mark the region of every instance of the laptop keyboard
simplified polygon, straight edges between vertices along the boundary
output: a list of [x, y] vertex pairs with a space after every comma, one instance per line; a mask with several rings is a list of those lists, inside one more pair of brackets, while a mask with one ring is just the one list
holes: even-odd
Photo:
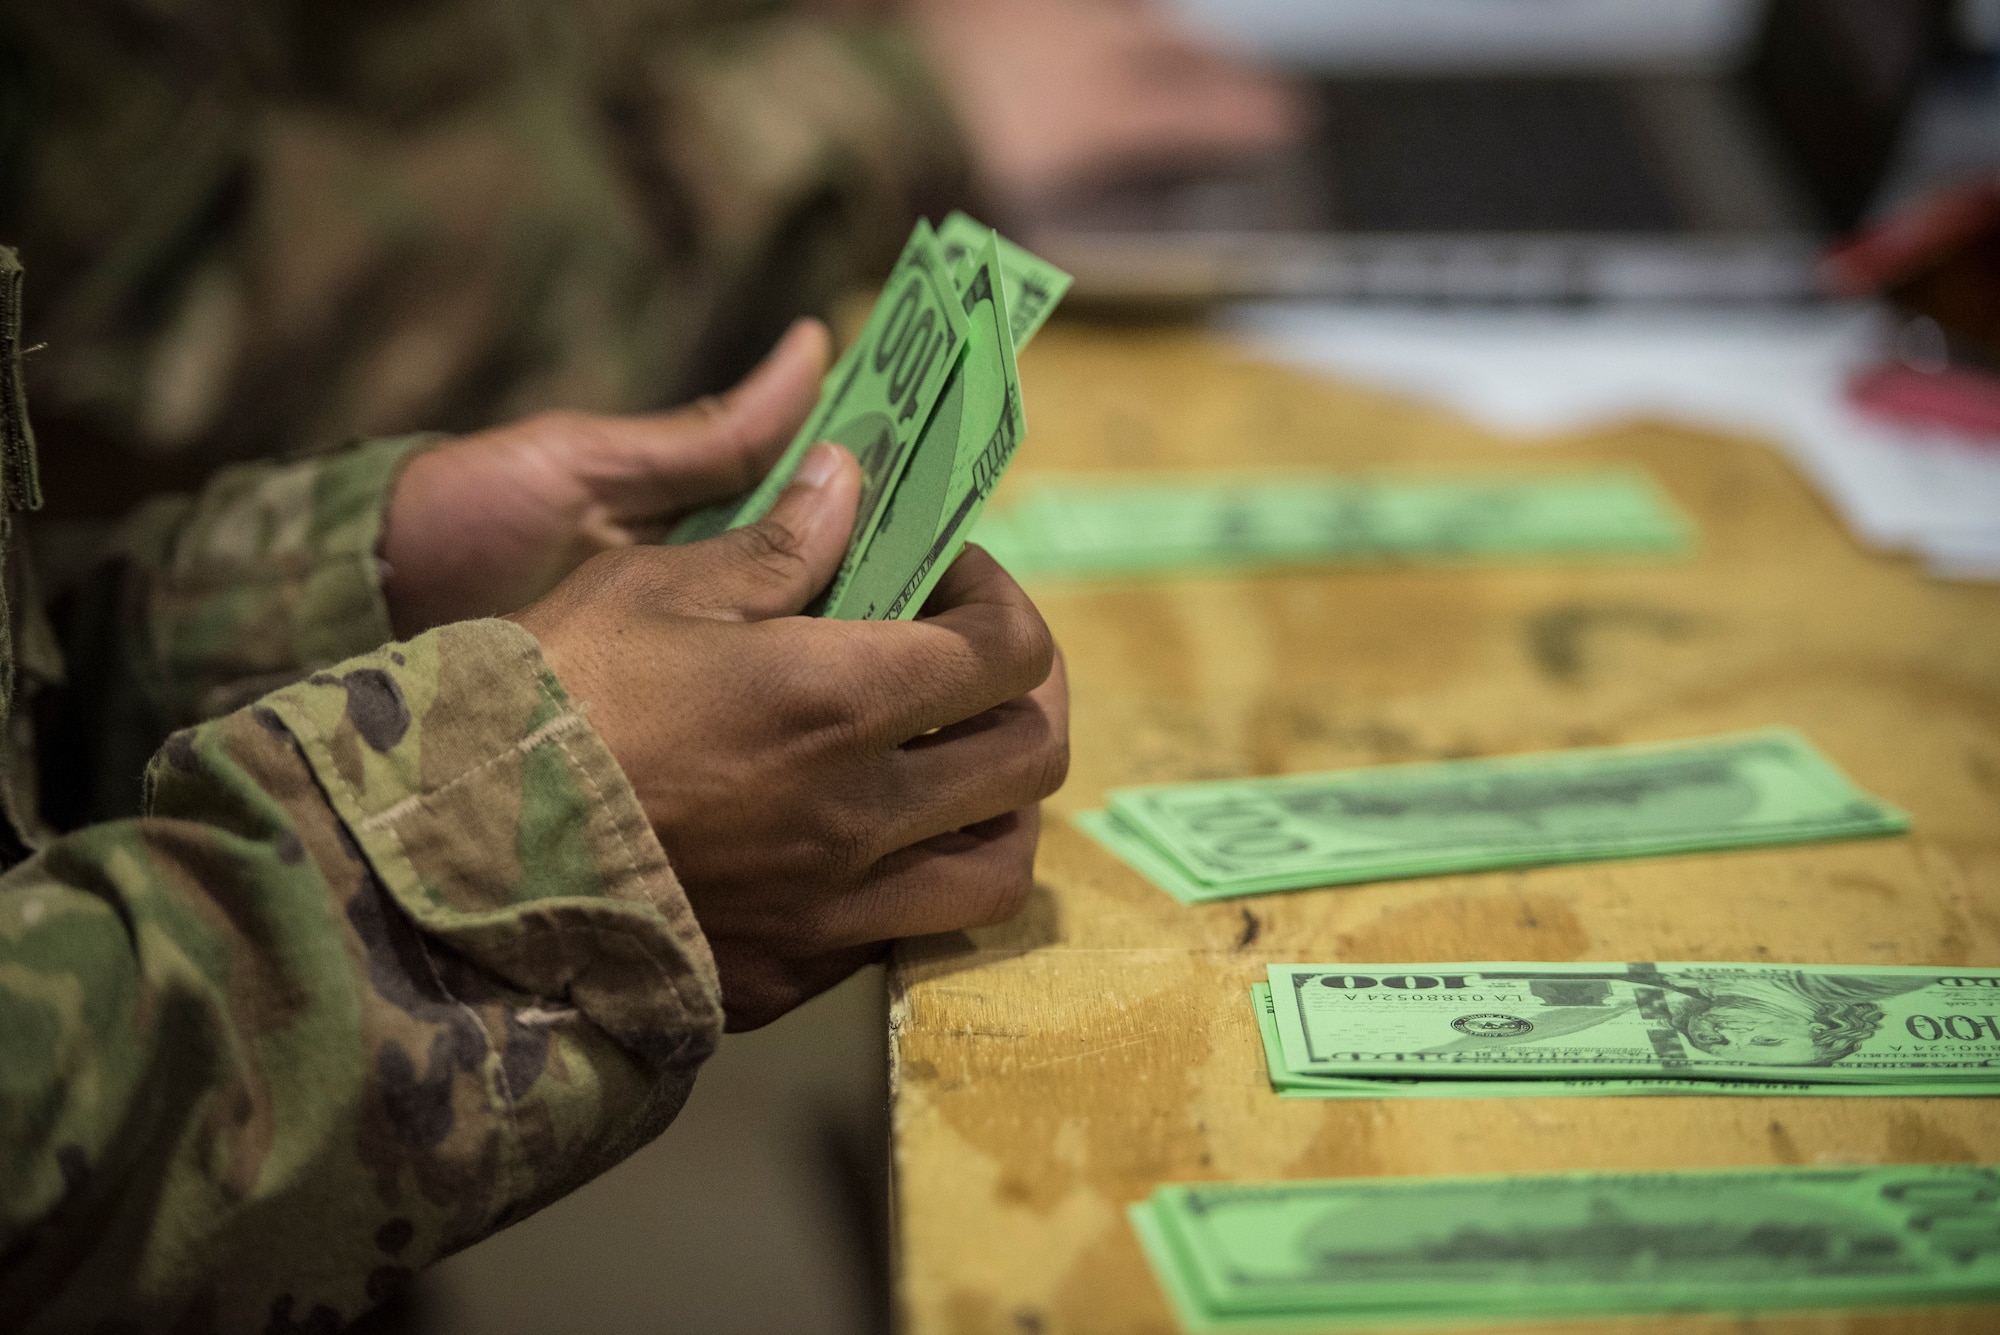
[[1331, 79], [1320, 86], [1324, 120], [1317, 183], [1334, 228], [1362, 232], [1658, 232], [1678, 230], [1686, 224], [1638, 117], [1617, 84], [1602, 79], [1545, 77]]

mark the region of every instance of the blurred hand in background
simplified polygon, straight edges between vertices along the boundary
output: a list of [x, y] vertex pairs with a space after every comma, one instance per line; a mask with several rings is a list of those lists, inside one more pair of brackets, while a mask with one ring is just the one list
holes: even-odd
[[1303, 117], [1300, 99], [1283, 79], [1217, 49], [1151, 0], [906, 0], [906, 17], [958, 118], [984, 191], [1006, 210], [1022, 212], [1096, 182], [1159, 172], [1198, 169], [1277, 149], [1296, 137]]

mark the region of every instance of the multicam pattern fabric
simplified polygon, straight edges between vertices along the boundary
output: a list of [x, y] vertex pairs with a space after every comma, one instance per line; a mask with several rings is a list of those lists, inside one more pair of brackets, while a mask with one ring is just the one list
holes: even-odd
[[222, 718], [173, 735], [149, 768], [145, 817], [92, 826], [54, 840], [0, 880], [0, 1327], [9, 1330], [334, 1330], [392, 1292], [415, 1268], [533, 1210], [637, 1148], [672, 1119], [721, 1029], [714, 965], [672, 872], [616, 763], [542, 663], [534, 639], [508, 621], [456, 624], [342, 663]]
[[[674, 1115], [721, 1028], [719, 985], [703, 937], [622, 773], [517, 626], [476, 621], [392, 645], [374, 554], [388, 488], [425, 431], [483, 427], [540, 407], [646, 411], [724, 386], [783, 328], [889, 258], [915, 212], [951, 203], [966, 174], [954, 134], [921, 65], [893, 32], [797, 15], [759, 0], [290, 0], [78, 0], [0, 6], [0, 229], [33, 270], [28, 361], [0, 348], [0, 495], [25, 505], [23, 369], [59, 510], [108, 515], [173, 460], [205, 490], [144, 505], [90, 558], [64, 561], [59, 599], [46, 617], [18, 532], [4, 551], [16, 678], [0, 743], [0, 1127], [0, 1330], [335, 1331], [418, 1268], [553, 1199], [649, 1139]], [[1, 266], [8, 333], [18, 287]]]
[[29, 388], [44, 435], [153, 466], [165, 458], [215, 463], [410, 431], [479, 429], [545, 406], [618, 412], [660, 409], [727, 386], [798, 313], [824, 309], [843, 287], [887, 267], [917, 211], [953, 202], [966, 173], [957, 138], [915, 52], [889, 27], [828, 21], [745, 0], [291, 0], [65, 0], [65, 4], [0, 4], [0, 232], [20, 249], [36, 283]]
[[[407, 457], [439, 437], [418, 435], [375, 441], [304, 461], [242, 463], [220, 470], [198, 495], [157, 497], [128, 517], [61, 601], [53, 631], [43, 624], [33, 641], [55, 636], [69, 661], [57, 669], [22, 658], [23, 689], [43, 699], [39, 712], [51, 742], [41, 748], [39, 785], [51, 798], [50, 820], [59, 828], [136, 813], [144, 764], [168, 732], [226, 712], [311, 670], [379, 645], [392, 637], [376, 553], [388, 494]], [[31, 598], [23, 616], [39, 610]]]
[[[387, 1296], [420, 1265], [522, 1216], [633, 1151], [672, 1119], [721, 1029], [720, 990], [705, 941], [624, 776], [517, 625], [470, 622], [334, 662], [389, 637], [373, 550], [396, 469], [426, 438], [402, 438], [309, 461], [228, 469], [198, 498], [161, 501], [135, 517], [101, 581], [100, 615], [63, 618], [100, 632], [67, 672], [15, 545], [5, 580], [19, 623], [5, 659], [22, 667], [0, 742], [0, 827], [10, 868], [0, 879], [0, 1329], [11, 1331], [334, 1331]], [[160, 722], [191, 721], [287, 680], [245, 707], [174, 733], [145, 770], [142, 814], [57, 834], [37, 811], [37, 762], [84, 764]], [[0, 495], [25, 497], [16, 475], [29, 436], [16, 388], [1, 403]], [[0, 373], [16, 366], [14, 255], [0, 249]], [[77, 727], [35, 730], [33, 705], [82, 700]]]
[[[388, 1295], [420, 1265], [520, 1217], [619, 1160], [671, 1121], [722, 1027], [719, 985], [704, 938], [626, 779], [517, 625], [471, 621], [353, 656], [390, 638], [374, 552], [389, 491], [402, 462], [431, 438], [407, 436], [299, 462], [237, 465], [192, 499], [164, 499], [139, 512], [60, 621], [67, 664], [15, 541], [5, 549], [12, 632], [0, 660], [17, 667], [0, 746], [0, 1017], [0, 1330], [17, 1331], [334, 1331]], [[45, 769], [114, 767], [136, 739], [181, 723], [147, 767], [132, 816], [59, 833], [37, 803]], [[0, 404], [0, 495], [26, 504], [27, 422], [12, 382]], [[0, 249], [0, 373], [14, 369], [18, 267]]]

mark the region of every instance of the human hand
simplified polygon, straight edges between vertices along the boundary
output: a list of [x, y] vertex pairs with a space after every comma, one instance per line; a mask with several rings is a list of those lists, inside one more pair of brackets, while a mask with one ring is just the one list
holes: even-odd
[[597, 556], [515, 619], [539, 639], [545, 658], [621, 764], [670, 858], [717, 959], [730, 1029], [762, 1025], [854, 971], [895, 938], [999, 922], [1015, 913], [1030, 889], [1041, 801], [1067, 774], [1067, 687], [1050, 632], [1024, 593], [984, 551], [970, 547], [944, 578], [920, 621], [847, 622], [796, 615], [834, 574], [848, 539], [860, 490], [859, 468], [844, 450], [820, 444], [764, 521], [701, 543], [671, 548], [634, 547]]
[[962, 124], [984, 185], [1003, 205], [1023, 211], [1104, 176], [1207, 166], [1278, 148], [1298, 134], [1302, 113], [1297, 97], [1281, 79], [1213, 50], [1148, 0], [906, 0], [906, 14]]
[[391, 497], [380, 551], [389, 570], [383, 582], [394, 632], [402, 638], [443, 623], [517, 610], [544, 594], [592, 554], [659, 536], [676, 519], [695, 508], [746, 491], [762, 477], [810, 411], [828, 360], [829, 336], [818, 320], [798, 320], [757, 368], [728, 394], [663, 414], [624, 417], [555, 411], [458, 439], [421, 454], [407, 465]]

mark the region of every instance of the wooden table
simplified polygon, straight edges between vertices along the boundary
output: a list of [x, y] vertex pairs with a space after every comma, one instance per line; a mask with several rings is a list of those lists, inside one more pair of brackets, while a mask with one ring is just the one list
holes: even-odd
[[[1864, 552], [1777, 453], [1756, 443], [1643, 424], [1522, 450], [1429, 408], [1243, 361], [1195, 331], [1054, 326], [1022, 358], [1031, 431], [1016, 472], [1234, 467], [1561, 467], [1617, 461], [1647, 467], [1702, 526], [1694, 559], [1447, 567], [1335, 566], [1236, 577], [1037, 585], [1032, 589], [1068, 654], [1075, 758], [1067, 787], [1049, 803], [1033, 901], [1007, 926], [905, 944], [892, 971], [890, 1011], [899, 1306], [905, 1329], [927, 1335], [1122, 1335], [1176, 1330], [1122, 1212], [1161, 1181], [1785, 1164], [2000, 1161], [2000, 1105], [1977, 1099], [1280, 1100], [1271, 1093], [1245, 989], [1273, 961], [1704, 959], [2000, 966], [2000, 589], [1930, 581], [1908, 562]], [[1687, 737], [1779, 723], [1797, 726], [1863, 786], [1913, 814], [1911, 837], [1438, 877], [1181, 906], [1066, 823], [1116, 786]], [[1889, 1314], [1609, 1322], [1565, 1331], [2000, 1332], [2000, 1307]]]

